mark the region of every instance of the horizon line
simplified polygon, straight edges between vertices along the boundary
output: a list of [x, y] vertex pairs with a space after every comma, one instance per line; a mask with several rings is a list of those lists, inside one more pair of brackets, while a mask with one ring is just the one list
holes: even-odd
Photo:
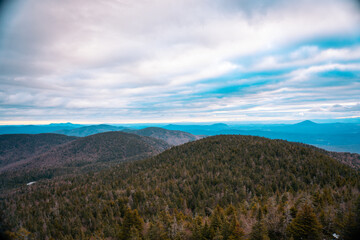
[[360, 119], [360, 115], [355, 117], [343, 118], [316, 119], [297, 119], [275, 120], [236, 120], [214, 121], [205, 121], [207, 120], [199, 121], [195, 121], [197, 120], [191, 121], [126, 121], [120, 122], [122, 121], [117, 122], [85, 121], [60, 121], [56, 120], [52, 121], [46, 120], [24, 121], [0, 121], [0, 126], [14, 126], [37, 125], [63, 124], [94, 125], [109, 124], [107, 125], [116, 124], [130, 124], [128, 125], [137, 124], [147, 124], [145, 125], [152, 124], [216, 124], [220, 123], [239, 124], [281, 124], [298, 123], [306, 121], [309, 121], [321, 123], [325, 123], [344, 122], [344, 120], [353, 120]]

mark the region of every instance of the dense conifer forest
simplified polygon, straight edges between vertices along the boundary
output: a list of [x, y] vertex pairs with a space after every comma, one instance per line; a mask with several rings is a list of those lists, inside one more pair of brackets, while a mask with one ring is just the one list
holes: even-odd
[[42, 134], [32, 135], [28, 134], [6, 135], [0, 136], [0, 146], [5, 143], [5, 146], [0, 147], [0, 191], [28, 183], [34, 181], [72, 174], [78, 174], [97, 171], [101, 169], [107, 168], [120, 162], [143, 159], [159, 154], [170, 147], [166, 142], [158, 139], [117, 131], [100, 133], [79, 138], [56, 134]]
[[180, 239], [221, 239], [225, 240], [242, 239], [320, 239], [358, 239], [360, 227], [360, 177], [359, 172], [337, 161], [314, 148], [284, 141], [248, 136], [222, 135], [203, 139], [172, 148], [156, 156], [144, 160], [122, 163], [110, 169], [84, 175], [56, 178], [52, 180], [44, 180], [32, 185], [20, 188], [1, 196], [0, 202], [1, 230], [3, 238], [12, 239]]
[[13, 164], [24, 159], [41, 154], [49, 150], [53, 147], [72, 141], [76, 139], [76, 137], [65, 136], [65, 135], [46, 133], [48, 134], [6, 134], [0, 135], [0, 173], [4, 170], [3, 168], [11, 164]]

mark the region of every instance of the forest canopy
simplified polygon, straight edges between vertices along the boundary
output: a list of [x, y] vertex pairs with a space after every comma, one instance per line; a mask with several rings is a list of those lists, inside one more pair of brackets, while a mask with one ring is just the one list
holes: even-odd
[[332, 239], [335, 233], [343, 239], [354, 239], [359, 230], [360, 222], [360, 203], [358, 199], [360, 183], [359, 173], [315, 149], [294, 143], [251, 136], [223, 135], [203, 139], [172, 148], [152, 158], [119, 164], [115, 167], [95, 173], [72, 177], [66, 177], [40, 182], [19, 189], [1, 198], [2, 234], [13, 240], [20, 234], [26, 234], [31, 239], [223, 239]]

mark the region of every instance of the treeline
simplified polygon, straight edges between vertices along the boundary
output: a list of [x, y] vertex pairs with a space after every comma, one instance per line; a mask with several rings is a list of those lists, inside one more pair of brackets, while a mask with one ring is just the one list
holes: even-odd
[[358, 199], [360, 187], [360, 177], [358, 172], [313, 149], [284, 141], [246, 136], [215, 136], [172, 148], [155, 157], [145, 160], [121, 164], [116, 167], [101, 172], [75, 177], [62, 178], [55, 181], [46, 181], [22, 188], [16, 192], [9, 194], [1, 199], [1, 220], [3, 236], [16, 240], [26, 235], [29, 239], [231, 239], [332, 239], [357, 239], [360, 225], [360, 203]]

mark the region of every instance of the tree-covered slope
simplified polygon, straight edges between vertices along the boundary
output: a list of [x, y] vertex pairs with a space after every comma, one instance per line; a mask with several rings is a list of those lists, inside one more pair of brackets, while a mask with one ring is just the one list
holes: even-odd
[[321, 148], [320, 148], [310, 145], [298, 143], [301, 145], [302, 145], [306, 147], [313, 148], [314, 150], [324, 154], [346, 165], [350, 166], [350, 167], [359, 171], [360, 169], [360, 154], [347, 152], [334, 152], [325, 150]]
[[5, 187], [37, 180], [44, 178], [49, 178], [66, 174], [78, 172], [83, 172], [97, 170], [107, 166], [111, 163], [117, 163], [128, 160], [140, 159], [155, 155], [170, 147], [166, 142], [152, 138], [121, 132], [105, 132], [77, 139], [73, 141], [54, 147], [47, 151], [38, 155], [32, 155], [12, 164], [8, 164], [0, 175], [0, 189]]
[[16, 162], [33, 156], [38, 155], [47, 151], [51, 148], [55, 146], [69, 142], [77, 138], [58, 134], [6, 134], [4, 135], [0, 135], [0, 173], [2, 168], [9, 164], [15, 163]]
[[129, 130], [129, 132], [133, 133], [138, 135], [151, 137], [162, 140], [173, 146], [181, 145], [182, 144], [200, 139], [201, 137], [185, 132], [181, 131], [172, 130], [168, 130], [163, 128], [153, 127], [149, 127], [144, 129], [136, 130]]
[[[353, 214], [356, 200], [359, 194], [360, 180], [359, 173], [314, 149], [280, 140], [271, 140], [258, 137], [229, 135], [210, 137], [175, 147], [149, 159], [120, 164], [116, 167], [93, 174], [44, 182], [22, 188], [18, 191], [1, 199], [2, 221], [4, 228], [9, 230], [8, 235], [15, 234], [27, 230], [34, 239], [44, 239], [51, 237], [58, 239], [86, 239], [93, 237], [112, 239], [287, 239], [303, 239], [311, 233], [312, 239], [330, 239], [333, 232], [345, 237], [352, 235], [357, 227], [355, 219], [360, 216]], [[302, 219], [311, 219], [313, 227], [306, 225]], [[348, 229], [350, 221], [355, 227]]]
[[78, 128], [70, 129], [65, 129], [56, 131], [56, 133], [71, 136], [83, 137], [95, 134], [104, 132], [117, 131], [121, 131], [126, 128], [122, 127], [120, 127], [103, 124], [99, 124], [101, 125], [96, 125], [86, 126]]

